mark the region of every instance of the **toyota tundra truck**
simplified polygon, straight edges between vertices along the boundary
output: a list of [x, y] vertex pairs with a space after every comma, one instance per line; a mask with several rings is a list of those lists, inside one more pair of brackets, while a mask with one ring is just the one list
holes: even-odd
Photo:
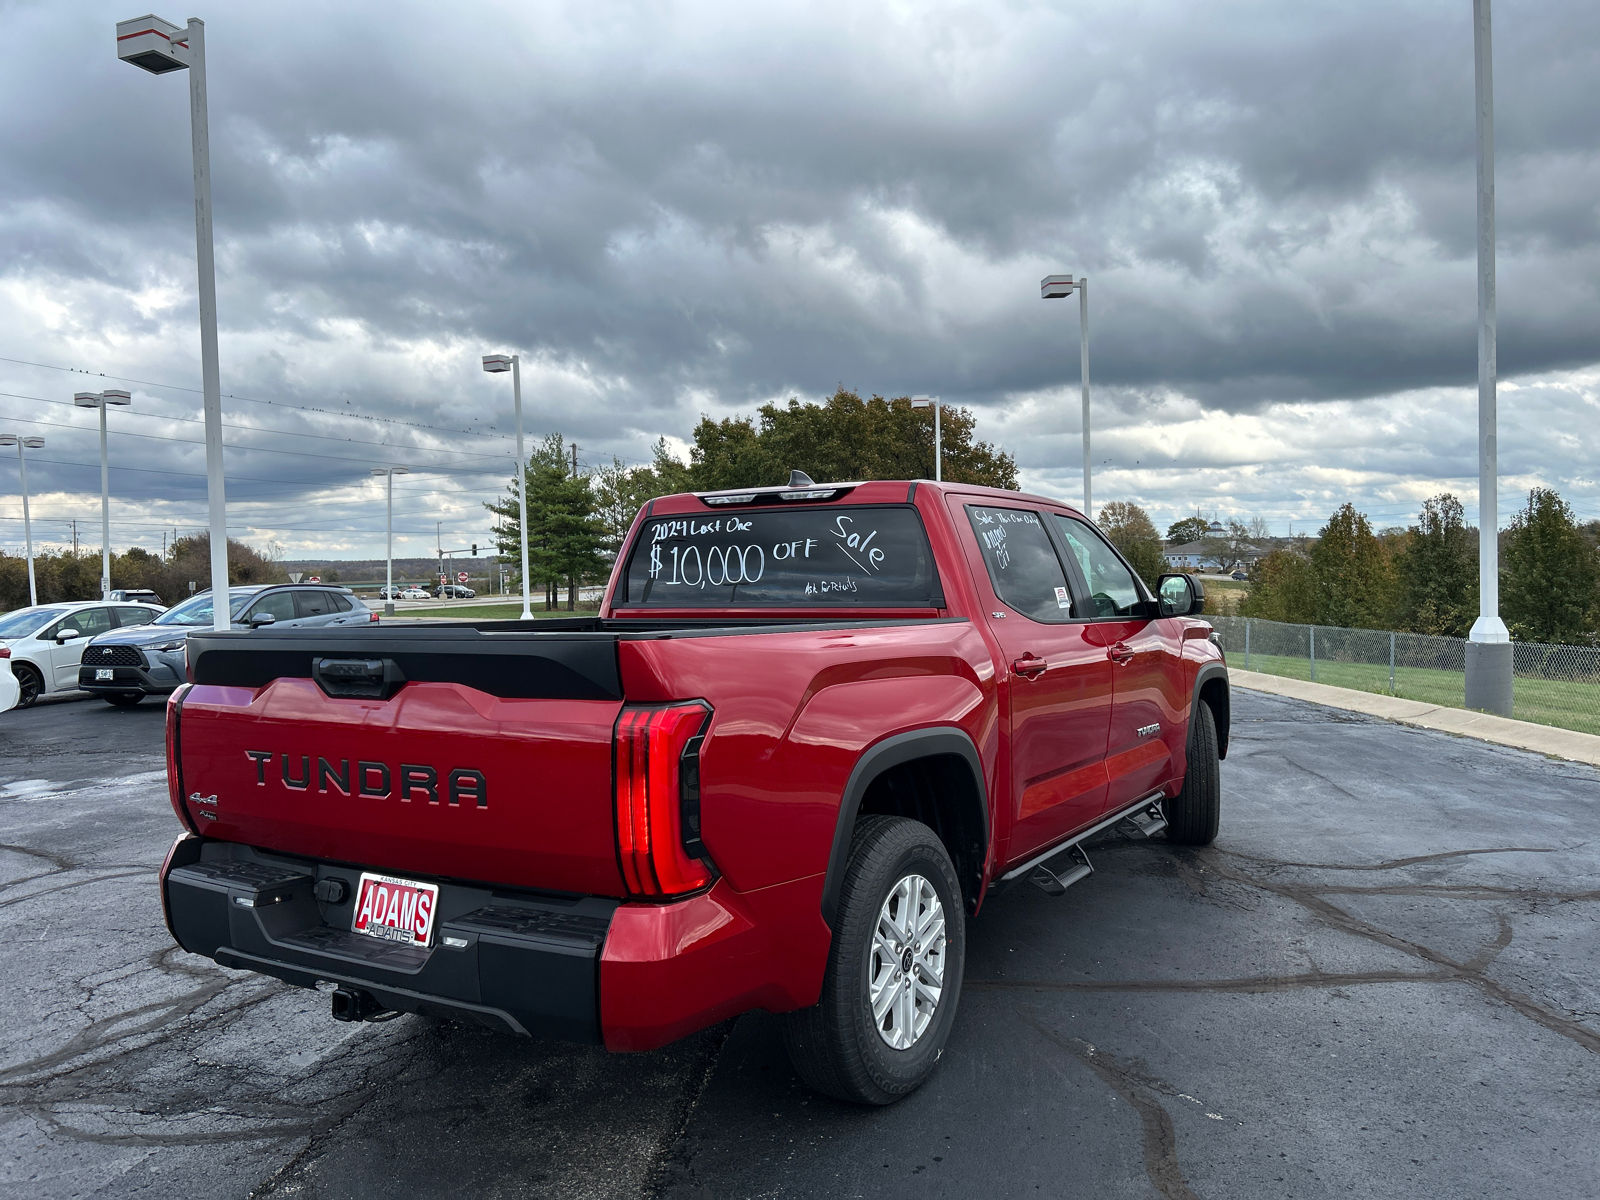
[[1230, 687], [1192, 576], [1162, 575], [1153, 594], [1083, 513], [1039, 495], [929, 481], [817, 484], [795, 471], [790, 485], [661, 497], [636, 516], [595, 617], [190, 633], [186, 682], [168, 700], [167, 745], [171, 803], [184, 827], [159, 872], [170, 934], [184, 950], [331, 995], [332, 1016], [352, 1021], [406, 1012], [636, 1051], [652, 1049], [752, 1009], [786, 1014], [786, 1044], [798, 1072], [821, 1092], [855, 1103], [887, 1104], [915, 1089], [934, 1068], [957, 1012], [968, 927], [993, 892], [1026, 881], [1056, 895], [1092, 871], [1083, 842], [1104, 830], [1206, 845], [1219, 828], [1219, 762], [1228, 747]]

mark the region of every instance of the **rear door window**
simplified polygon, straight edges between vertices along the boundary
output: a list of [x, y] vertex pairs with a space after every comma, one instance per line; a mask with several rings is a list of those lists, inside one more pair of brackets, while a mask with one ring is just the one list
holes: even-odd
[[157, 614], [154, 610], [148, 608], [136, 606], [118, 606], [115, 610], [119, 626], [123, 627], [140, 626], [150, 623]]
[[1132, 572], [1100, 534], [1086, 523], [1076, 518], [1053, 514], [1056, 527], [1074, 556], [1088, 586], [1090, 615], [1103, 618], [1133, 616], [1143, 596]]
[[1072, 601], [1063, 567], [1038, 513], [1033, 510], [970, 505], [967, 512], [995, 593], [1002, 601], [1020, 613], [1038, 621], [1057, 622], [1072, 619]]
[[295, 593], [298, 600], [300, 618], [307, 618], [327, 615], [341, 610], [334, 605], [334, 594], [316, 590], [303, 590]]
[[938, 608], [945, 603], [933, 557], [920, 516], [912, 506], [839, 506], [752, 510], [665, 516], [644, 520], [631, 550], [625, 579], [626, 595], [618, 604], [664, 608]]

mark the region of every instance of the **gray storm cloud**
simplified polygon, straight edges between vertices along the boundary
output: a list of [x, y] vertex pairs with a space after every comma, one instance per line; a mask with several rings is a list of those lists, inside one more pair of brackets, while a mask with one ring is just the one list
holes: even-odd
[[[1469, 385], [1474, 373], [1472, 36], [1468, 4], [998, 4], [978, 5], [342, 5], [218, 6], [208, 19], [225, 390], [448, 426], [507, 426], [499, 393], [474, 374], [476, 353], [510, 346], [528, 355], [542, 413], [587, 448], [640, 458], [657, 435], [686, 436], [696, 415], [844, 385], [892, 393], [930, 390], [975, 407], [1042, 480], [1074, 449], [1072, 406], [1031, 403], [1076, 381], [1069, 306], [1038, 301], [1038, 276], [1065, 269], [1092, 277], [1096, 365], [1113, 424], [1158, 420], [1175, 394], [1220, 414], [1259, 414], [1275, 404], [1360, 400]], [[0, 84], [11, 119], [0, 130], [0, 252], [9, 357], [192, 384], [195, 353], [185, 87], [116, 63], [109, 33], [122, 8], [18, 4], [8, 19], [28, 47]], [[1557, 374], [1600, 361], [1600, 8], [1586, 2], [1502, 3], [1497, 15], [1502, 369], [1509, 375]], [[312, 489], [365, 474], [366, 464], [238, 453], [240, 472]], [[1453, 475], [1461, 453], [1454, 442], [1406, 458], [1424, 477]], [[197, 448], [149, 442], [153, 465], [193, 471]], [[129, 479], [129, 494], [168, 498], [193, 477]], [[5, 392], [32, 395], [58, 383], [7, 365]], [[315, 415], [284, 409], [274, 428], [331, 433]], [[186, 412], [181, 394], [154, 392], [148, 410]], [[436, 456], [463, 488], [474, 459]]]

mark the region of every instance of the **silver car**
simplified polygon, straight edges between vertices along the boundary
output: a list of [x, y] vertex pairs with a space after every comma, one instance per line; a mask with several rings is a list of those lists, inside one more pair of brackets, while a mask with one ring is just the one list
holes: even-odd
[[[148, 695], [165, 695], [175, 690], [186, 679], [186, 643], [189, 630], [213, 627], [213, 602], [208, 589], [158, 615], [148, 626], [115, 630], [93, 638], [83, 650], [77, 685], [115, 705], [135, 705]], [[230, 624], [237, 628], [371, 624], [380, 617], [347, 589], [331, 585], [241, 585], [229, 589]]]

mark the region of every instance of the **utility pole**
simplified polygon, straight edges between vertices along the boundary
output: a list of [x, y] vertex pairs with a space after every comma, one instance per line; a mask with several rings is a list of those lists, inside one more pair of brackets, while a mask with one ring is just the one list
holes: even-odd
[[75, 518], [70, 521], [72, 533], [72, 554], [75, 559], [78, 557], [78, 544], [77, 523]]
[[444, 568], [444, 553], [442, 547], [442, 522], [436, 522], [436, 542], [439, 558], [440, 596], [443, 598], [443, 591], [447, 581]]
[[571, 443], [571, 471], [573, 476], [576, 477], [578, 470], [577, 456], [578, 452], [578, 446], [576, 442]]
[[1474, 0], [1475, 89], [1477, 166], [1479, 533], [1479, 612], [1465, 648], [1465, 706], [1509, 717], [1513, 714], [1513, 653], [1507, 628], [1498, 610], [1497, 410], [1497, 348], [1496, 257], [1491, 18], [1489, 0]]

